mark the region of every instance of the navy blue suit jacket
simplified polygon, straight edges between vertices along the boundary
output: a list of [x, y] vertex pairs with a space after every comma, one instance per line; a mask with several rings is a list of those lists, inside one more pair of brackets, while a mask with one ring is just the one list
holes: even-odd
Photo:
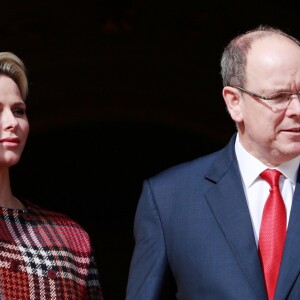
[[[220, 151], [174, 167], [144, 182], [143, 190], [136, 213], [134, 229], [136, 244], [131, 263], [127, 288], [126, 300], [156, 300], [162, 298], [161, 293], [165, 285], [168, 272], [172, 272], [176, 285], [176, 298], [183, 300], [215, 299], [226, 300], [262, 300], [267, 299], [266, 292], [249, 212], [240, 176], [234, 149], [235, 135], [226, 147]], [[282, 262], [275, 296], [275, 300], [292, 299], [300, 300], [300, 191], [298, 178], [290, 218]]]

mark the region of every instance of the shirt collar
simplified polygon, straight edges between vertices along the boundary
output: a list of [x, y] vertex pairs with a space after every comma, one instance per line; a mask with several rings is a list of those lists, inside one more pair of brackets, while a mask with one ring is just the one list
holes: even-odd
[[[239, 134], [237, 134], [235, 145], [235, 149], [238, 162], [241, 174], [246, 188], [249, 188], [263, 171], [268, 168], [268, 167], [248, 152], [245, 149], [241, 144], [239, 138]], [[298, 169], [300, 161], [300, 156], [297, 157], [289, 161], [283, 163], [275, 167], [280, 171], [280, 172], [294, 184], [296, 183]]]

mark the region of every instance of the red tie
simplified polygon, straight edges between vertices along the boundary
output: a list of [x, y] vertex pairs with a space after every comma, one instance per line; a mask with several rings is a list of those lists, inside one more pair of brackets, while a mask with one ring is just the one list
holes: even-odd
[[259, 237], [259, 245], [258, 245], [262, 268], [264, 276], [269, 300], [273, 300], [274, 298], [279, 270], [286, 236], [286, 212], [285, 207], [279, 188], [279, 178], [281, 174], [278, 170], [272, 169], [268, 169], [262, 172], [260, 176], [269, 183], [271, 187], [269, 195], [264, 208]]

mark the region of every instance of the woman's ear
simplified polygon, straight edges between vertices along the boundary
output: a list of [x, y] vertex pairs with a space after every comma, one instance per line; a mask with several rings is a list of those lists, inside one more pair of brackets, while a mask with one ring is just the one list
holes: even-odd
[[241, 107], [241, 101], [242, 101], [240, 92], [235, 88], [229, 86], [225, 86], [223, 89], [223, 97], [225, 101], [228, 111], [232, 119], [237, 123], [242, 121], [243, 117]]

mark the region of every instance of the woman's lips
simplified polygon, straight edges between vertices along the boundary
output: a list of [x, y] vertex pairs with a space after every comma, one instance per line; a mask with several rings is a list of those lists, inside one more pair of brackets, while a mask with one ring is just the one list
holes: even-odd
[[14, 146], [19, 144], [20, 143], [20, 139], [17, 137], [8, 137], [0, 139], [0, 143], [7, 145]]

